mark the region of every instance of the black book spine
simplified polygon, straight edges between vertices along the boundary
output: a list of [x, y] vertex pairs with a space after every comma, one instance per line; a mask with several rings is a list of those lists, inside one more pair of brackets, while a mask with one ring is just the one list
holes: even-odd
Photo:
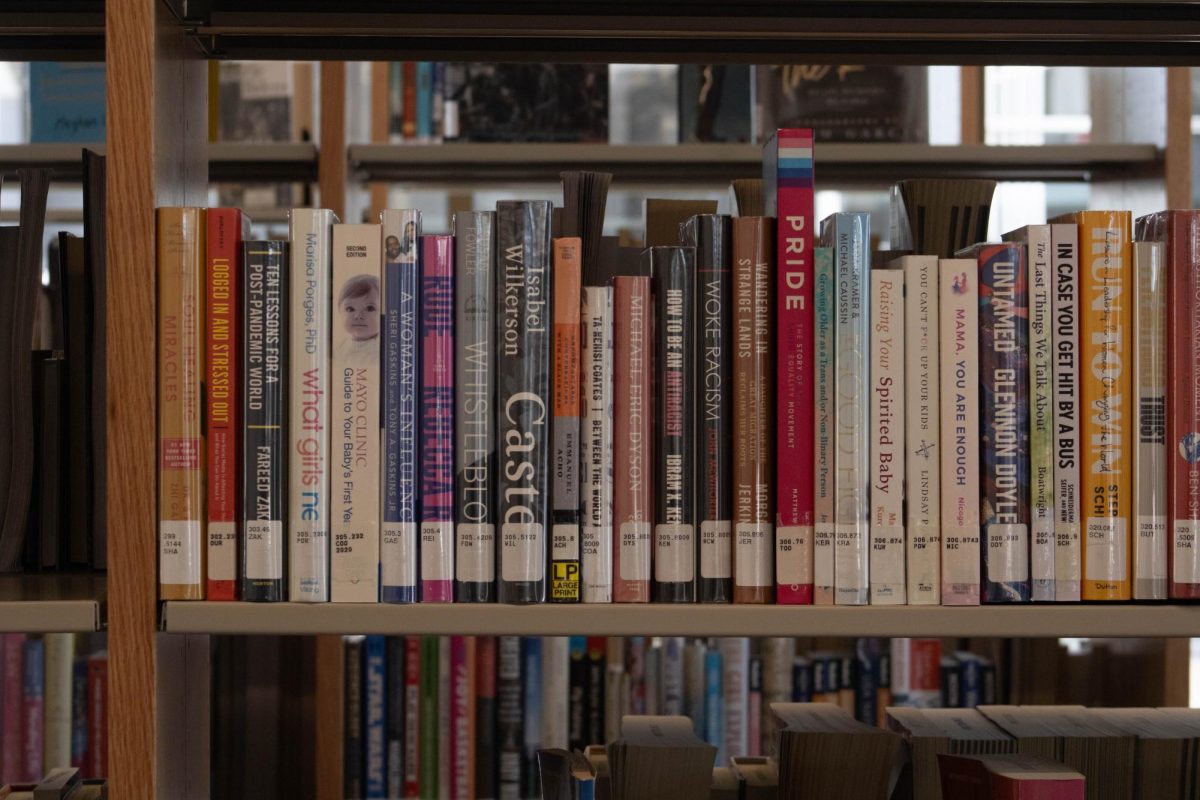
[[494, 800], [497, 796], [498, 763], [496, 755], [497, 727], [497, 637], [479, 636], [476, 645], [476, 737], [475, 760], [475, 796], [481, 800]]
[[656, 602], [690, 603], [695, 601], [695, 514], [693, 476], [695, 457], [694, 422], [694, 373], [693, 342], [695, 251], [692, 247], [656, 247], [649, 250], [656, 305], [656, 424], [658, 440], [654, 455], [656, 484], [655, 496], [654, 563], [653, 597]]
[[498, 676], [497, 683], [497, 717], [498, 771], [499, 775], [498, 792], [500, 798], [515, 798], [520, 796], [524, 739], [523, 724], [523, 703], [520, 636], [503, 636], [498, 638], [497, 651]]
[[34, 353], [36, 449], [36, 472], [34, 483], [35, 506], [29, 520], [37, 523], [40, 541], [40, 568], [53, 569], [59, 566], [63, 530], [61, 514], [63, 488], [74, 484], [65, 480], [63, 460], [63, 359], [52, 352], [44, 351]]
[[606, 743], [605, 730], [606, 637], [587, 637], [586, 673], [586, 690], [587, 696], [585, 704], [586, 713], [585, 726], [585, 733], [588, 744]]
[[243, 394], [244, 411], [243, 454], [244, 458], [241, 598], [246, 601], [284, 601], [284, 540], [286, 529], [284, 510], [287, 494], [286, 428], [287, 390], [286, 333], [286, 280], [287, 242], [276, 241], [248, 241], [244, 243], [244, 281]]
[[455, 595], [457, 602], [491, 602], [495, 600], [495, 529], [496, 525], [495, 426], [494, 407], [496, 383], [495, 346], [495, 212], [472, 212], [455, 216], [456, 256], [456, 319], [455, 344], [457, 351], [455, 383], [457, 391], [455, 420], [457, 446], [455, 564]]
[[386, 797], [391, 798], [403, 797], [404, 789], [405, 683], [405, 640], [403, 636], [388, 636], [386, 640], [385, 661], [386, 676], [385, 723], [385, 753]]
[[348, 798], [363, 798], [364, 791], [363, 708], [363, 652], [365, 636], [352, 636], [344, 638], [344, 708], [344, 751], [343, 774], [344, 796]]
[[497, 204], [497, 437], [501, 447], [497, 494], [497, 518], [500, 529], [498, 601], [509, 603], [536, 603], [545, 601], [547, 555], [549, 442], [552, 407], [550, 396], [550, 308], [551, 204], [546, 201], [503, 201]]
[[682, 243], [696, 247], [695, 347], [696, 413], [696, 437], [698, 448], [695, 461], [696, 516], [699, 548], [697, 584], [698, 600], [703, 603], [732, 603], [732, 360], [733, 352], [731, 308], [732, 295], [731, 222], [727, 215], [697, 215], [683, 226]]

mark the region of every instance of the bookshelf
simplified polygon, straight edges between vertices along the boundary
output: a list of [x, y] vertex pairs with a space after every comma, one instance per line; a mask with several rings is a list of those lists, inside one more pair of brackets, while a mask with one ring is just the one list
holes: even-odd
[[[799, 51], [811, 62], [872, 61], [935, 64], [1017, 63], [1181, 66], [1200, 64], [1200, 3], [1157, 0], [1138, 4], [1133, 21], [1127, 4], [1117, 2], [905, 0], [789, 3], [755, 0], [736, 9], [706, 0], [561, 5], [535, 1], [479, 14], [477, 4], [408, 3], [404, 13], [378, 13], [379, 3], [347, 2], [331, 12], [321, 0], [293, 0], [286, 15], [264, 0], [193, 2], [186, 0], [106, 0], [104, 36], [108, 73], [109, 432], [109, 497], [109, 575], [107, 595], [110, 660], [110, 786], [114, 797], [208, 797], [209, 633], [320, 633], [316, 646], [316, 796], [341, 796], [341, 642], [336, 634], [354, 631], [556, 633], [588, 627], [588, 632], [838, 634], [1200, 636], [1200, 607], [1167, 605], [1042, 608], [704, 608], [318, 607], [158, 603], [156, 565], [155, 357], [154, 207], [205, 203], [210, 163], [220, 159], [206, 147], [206, 57], [322, 60], [321, 147], [317, 175], [323, 204], [343, 213], [346, 179], [343, 59], [469, 59], [643, 62], [792, 60]], [[1188, 71], [1179, 67], [1168, 74], [1168, 134], [1165, 152], [1078, 150], [1061, 164], [1026, 162], [1027, 175], [1047, 177], [1057, 169], [1095, 176], [1109, 169], [1165, 180], [1169, 206], [1188, 205], [1191, 188]], [[56, 58], [78, 43], [77, 53], [96, 55], [95, 31], [79, 16], [53, 16], [45, 29], [33, 24], [43, 17], [0, 13], [0, 49], [7, 58]], [[1174, 687], [1186, 680], [1186, 642], [1173, 642], [1168, 681]], [[997, 157], [996, 169], [1017, 169], [1012, 153]], [[613, 151], [601, 149], [587, 156], [597, 168]], [[914, 154], [904, 170], [922, 166]], [[24, 594], [16, 603], [42, 602]]]
[[95, 632], [103, 629], [106, 580], [103, 574], [40, 574], [36, 575], [0, 575], [0, 624], [5, 632]]
[[[311, 182], [316, 180], [318, 157], [317, 147], [310, 143], [237, 143], [219, 142], [206, 145], [210, 182], [228, 181], [256, 182], [279, 181]], [[81, 178], [81, 151], [86, 148], [102, 154], [106, 151], [104, 144], [48, 143], [0, 145], [0, 176], [9, 177], [20, 167], [47, 167], [54, 170], [54, 180], [77, 183]]]

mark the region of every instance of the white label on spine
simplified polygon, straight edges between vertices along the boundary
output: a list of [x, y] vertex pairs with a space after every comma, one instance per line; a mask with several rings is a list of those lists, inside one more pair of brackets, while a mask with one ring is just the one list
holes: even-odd
[[1036, 581], [1053, 581], [1055, 577], [1054, 548], [1054, 536], [1052, 514], [1040, 519], [1034, 519], [1032, 526], [1032, 542], [1033, 548], [1031, 556], [1032, 568], [1032, 578]]
[[835, 525], [831, 523], [816, 523], [814, 531], [814, 583], [816, 587], [832, 589], [834, 582], [834, 553]]
[[836, 603], [841, 604], [867, 604], [869, 597], [868, 575], [869, 563], [869, 551], [864, 540], [867, 534], [864, 530], [866, 523], [837, 523], [835, 527], [835, 583]]
[[551, 555], [554, 560], [579, 560], [579, 547], [580, 525], [573, 524], [556, 524], [552, 526], [552, 532]]
[[489, 524], [463, 523], [457, 526], [457, 565], [458, 580], [465, 582], [490, 582], [494, 580], [495, 573], [493, 556], [494, 550], [494, 526]]
[[198, 520], [161, 520], [160, 525], [160, 583], [169, 585], [180, 584], [199, 584], [201, 580], [201, 569], [200, 548], [201, 526]]
[[812, 583], [812, 567], [808, 555], [808, 544], [813, 529], [808, 526], [781, 526], [776, 529], [776, 580], [780, 586], [794, 586]]
[[283, 526], [281, 521], [247, 520], [245, 524], [245, 553], [246, 577], [252, 579], [278, 579], [282, 577], [282, 544]]
[[699, 527], [701, 540], [700, 553], [701, 557], [700, 572], [702, 578], [717, 579], [726, 579], [731, 577], [731, 548], [732, 522], [727, 520], [701, 522]]
[[382, 586], [390, 587], [415, 587], [418, 578], [415, 573], [417, 524], [413, 522], [392, 522], [383, 524], [381, 531], [382, 540], [381, 575]]
[[235, 523], [209, 521], [208, 534], [209, 539], [207, 576], [210, 581], [236, 581], [237, 573], [236, 543], [237, 533]]
[[772, 549], [771, 545], [773, 526], [769, 523], [736, 523], [734, 527], [735, 543], [737, 554], [734, 560], [736, 571], [734, 582], [736, 586], [755, 587], [772, 586]]
[[[978, 589], [980, 581], [979, 547], [979, 527], [949, 527], [943, 529], [943, 562], [942, 566], [943, 584], [959, 594], [969, 591], [974, 593], [973, 602], [978, 603]], [[944, 594], [943, 603], [947, 600]]]
[[655, 526], [654, 568], [655, 580], [661, 582], [686, 582], [694, 579], [694, 533], [692, 525], [680, 524], [659, 524]]
[[586, 525], [582, 527], [583, 551], [581, 563], [584, 602], [611, 602], [611, 530], [607, 527]]
[[501, 558], [502, 566], [501, 579], [511, 582], [534, 582], [544, 580], [544, 539], [542, 525], [537, 523], [506, 523], [501, 526], [502, 548]]
[[421, 534], [421, 575], [423, 581], [448, 581], [454, 578], [452, 541], [454, 524], [446, 521], [423, 521], [420, 526]]
[[625, 522], [620, 525], [620, 578], [625, 581], [648, 581], [650, 577], [650, 557], [651, 527], [648, 522]]
[[1023, 524], [992, 524], [987, 526], [987, 553], [988, 575], [990, 581], [1004, 583], [1022, 582], [1028, 580], [1029, 576], [1028, 560], [1026, 547], [1028, 540], [1027, 526]]
[[888, 605], [905, 603], [905, 543], [904, 528], [900, 526], [872, 526], [872, 551], [870, 569], [871, 602], [875, 604]]
[[908, 531], [907, 558], [907, 600], [910, 605], [940, 604], [940, 555], [941, 547], [939, 527], [935, 525], [923, 526], [912, 526]]
[[1173, 564], [1172, 579], [1174, 583], [1195, 584], [1200, 583], [1200, 550], [1197, 546], [1197, 537], [1200, 532], [1200, 520], [1179, 519], [1175, 521], [1172, 539], [1173, 555]]
[[1128, 580], [1128, 573], [1126, 563], [1126, 520], [1119, 518], [1100, 518], [1088, 517], [1086, 526], [1085, 579], [1089, 581], [1100, 581], [1107, 582]]
[[1136, 578], [1162, 581], [1167, 578], [1167, 521], [1164, 516], [1138, 516], [1137, 527], [1135, 564], [1137, 572]]

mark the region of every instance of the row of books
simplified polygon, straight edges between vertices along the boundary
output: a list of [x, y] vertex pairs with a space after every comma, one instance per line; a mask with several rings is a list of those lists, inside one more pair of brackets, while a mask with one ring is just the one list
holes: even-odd
[[828, 797], [873, 800], [901, 797], [925, 800], [1011, 800], [1015, 798], [1126, 800], [1193, 796], [1200, 765], [1200, 711], [1181, 708], [1085, 708], [1081, 706], [984, 706], [978, 710], [889, 708], [883, 729], [854, 720], [843, 710], [828, 704], [774, 703], [769, 709], [778, 729], [776, 756], [718, 759], [715, 748], [695, 735], [687, 719], [675, 716], [624, 716], [619, 736], [606, 745], [591, 745], [579, 752], [550, 748], [539, 753], [547, 799], [591, 797], [720, 798]]
[[769, 704], [793, 701], [831, 703], [869, 725], [885, 725], [884, 709], [894, 704], [930, 707], [996, 703], [995, 669], [989, 660], [964, 651], [943, 659], [939, 639], [856, 640], [853, 651], [817, 651], [799, 655], [795, 638], [686, 640], [682, 637], [414, 637], [345, 636], [345, 790], [348, 797], [523, 797], [538, 797], [536, 753], [545, 748], [581, 749], [591, 742], [615, 740], [623, 716], [667, 714], [686, 717], [699, 738], [715, 747], [722, 764], [729, 755], [775, 755], [778, 730], [770, 725]]
[[65, 767], [50, 770], [44, 775], [32, 781], [7, 784], [0, 786], [0, 797], [9, 800], [105, 800], [109, 796], [107, 784], [104, 779], [84, 779], [79, 768]]
[[0, 633], [0, 784], [38, 782], [47, 771], [71, 767], [90, 779], [107, 776], [107, 654], [103, 635], [49, 634], [38, 636]]

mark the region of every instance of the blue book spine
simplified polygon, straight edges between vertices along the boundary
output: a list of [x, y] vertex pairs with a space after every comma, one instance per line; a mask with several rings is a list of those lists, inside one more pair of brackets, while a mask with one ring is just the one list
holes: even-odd
[[417, 137], [422, 140], [432, 139], [433, 129], [433, 62], [417, 62]]
[[720, 650], [714, 646], [709, 648], [705, 655], [705, 741], [718, 748], [715, 764], [722, 767], [727, 763], [728, 755], [724, 750], [723, 715], [723, 680], [722, 657]]
[[88, 741], [88, 699], [87, 694], [88, 658], [85, 654], [74, 658], [72, 678], [72, 705], [71, 766], [83, 768], [87, 757]]
[[412, 603], [417, 601], [418, 457], [418, 395], [420, 363], [418, 297], [418, 238], [421, 226], [420, 212], [412, 210], [388, 210], [383, 213], [384, 258], [384, 328], [382, 366], [383, 389], [381, 423], [383, 428], [382, 481], [382, 530], [380, 558], [383, 602]]
[[1030, 525], [1029, 352], [1029, 314], [1027, 276], [1023, 244], [982, 245], [977, 249], [980, 400], [981, 426], [981, 522], [985, 543], [983, 559], [984, 599], [989, 603], [1029, 602], [1031, 598], [1029, 529]]
[[523, 667], [523, 740], [521, 774], [521, 797], [540, 797], [541, 793], [536, 753], [540, 749], [543, 712], [543, 640], [539, 637], [522, 637], [521, 642], [521, 656]]
[[24, 710], [21, 716], [25, 737], [24, 765], [27, 778], [38, 779], [42, 774], [44, 727], [44, 704], [45, 664], [44, 643], [42, 639], [30, 637], [26, 639], [24, 647], [24, 673], [23, 696]]
[[365, 693], [364, 726], [366, 794], [368, 800], [387, 798], [385, 706], [386, 693], [385, 636], [371, 635], [365, 639]]
[[793, 662], [792, 679], [792, 702], [812, 702], [812, 664], [808, 659], [798, 658]]
[[983, 703], [983, 665], [979, 659], [968, 656], [959, 658], [959, 706], [965, 708], [973, 708]]
[[858, 721], [873, 725], [877, 717], [879, 674], [879, 663], [877, 657], [857, 658], [854, 663], [855, 673], [855, 717]]

